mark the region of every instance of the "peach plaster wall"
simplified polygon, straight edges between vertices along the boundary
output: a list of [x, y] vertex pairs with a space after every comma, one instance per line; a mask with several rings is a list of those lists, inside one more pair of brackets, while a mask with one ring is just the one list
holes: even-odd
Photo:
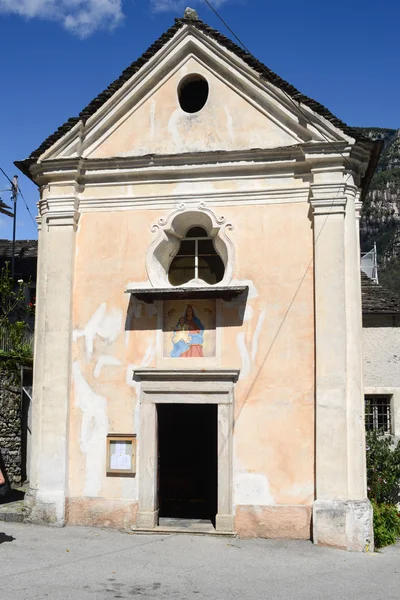
[[[245, 308], [241, 303], [224, 304], [222, 309], [221, 364], [216, 366], [241, 369], [241, 375], [235, 391], [234, 467], [234, 500], [236, 511], [236, 529], [241, 536], [309, 537], [311, 507], [314, 497], [314, 326], [313, 303], [312, 232], [307, 203], [212, 207], [216, 214], [224, 214], [236, 227], [230, 234], [236, 249], [235, 280], [249, 282], [250, 292]], [[105, 474], [106, 433], [137, 433], [140, 453], [138, 386], [132, 379], [133, 368], [156, 366], [157, 355], [155, 306], [131, 305], [128, 319], [129, 296], [123, 293], [129, 283], [146, 282], [145, 252], [153, 238], [150, 226], [169, 211], [137, 210], [132, 211], [88, 213], [81, 216], [77, 238], [73, 316], [74, 321], [73, 378], [70, 418], [70, 454], [68, 522], [120, 527], [134, 524], [138, 494], [137, 478], [108, 478]], [[244, 315], [243, 324], [238, 324], [238, 313]]]

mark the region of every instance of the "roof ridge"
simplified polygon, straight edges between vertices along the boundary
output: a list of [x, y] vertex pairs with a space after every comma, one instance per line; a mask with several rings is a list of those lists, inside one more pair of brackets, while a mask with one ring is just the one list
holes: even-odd
[[31, 152], [28, 159], [15, 162], [16, 166], [30, 177], [29, 168], [42, 154], [67, 133], [80, 121], [84, 123], [156, 54], [160, 51], [169, 40], [185, 25], [195, 27], [205, 35], [210, 37], [235, 54], [270, 83], [283, 91], [295, 101], [302, 103], [321, 116], [328, 120], [346, 134], [360, 141], [366, 141], [371, 143], [371, 139], [360, 135], [356, 129], [347, 125], [333, 114], [323, 105], [303, 94], [292, 85], [275, 73], [259, 60], [217, 30], [212, 28], [200, 19], [175, 18], [174, 24], [149, 46], [143, 54], [122, 71], [121, 75], [111, 83], [91, 101], [85, 107], [78, 116], [70, 118], [42, 142], [38, 148]]

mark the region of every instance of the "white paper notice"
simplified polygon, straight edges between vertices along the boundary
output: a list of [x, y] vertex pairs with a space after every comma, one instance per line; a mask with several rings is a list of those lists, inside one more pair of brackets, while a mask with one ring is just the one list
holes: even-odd
[[124, 455], [126, 454], [126, 444], [124, 443], [116, 443], [114, 447], [115, 447], [115, 454]]
[[111, 469], [126, 470], [131, 470], [131, 455], [127, 454], [120, 454], [114, 453], [116, 454], [111, 455], [111, 462], [110, 467]]

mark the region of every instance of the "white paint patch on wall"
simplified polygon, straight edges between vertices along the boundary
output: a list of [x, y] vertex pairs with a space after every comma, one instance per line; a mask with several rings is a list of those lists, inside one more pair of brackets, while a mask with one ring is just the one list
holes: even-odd
[[152, 362], [155, 356], [156, 350], [152, 343], [150, 343], [140, 364], [128, 364], [126, 372], [126, 383], [131, 387], [135, 389], [136, 395], [139, 399], [140, 386], [140, 382], [134, 380], [134, 372], [136, 369], [148, 367]]
[[253, 308], [248, 304], [246, 302], [246, 306], [243, 315], [243, 310], [239, 310], [239, 312], [242, 313], [238, 316], [242, 316], [244, 322], [250, 321], [253, 318], [254, 312]]
[[293, 496], [293, 498], [304, 501], [305, 500], [309, 500], [310, 502], [314, 500], [314, 484], [311, 482], [303, 485], [298, 484], [294, 484], [289, 490], [281, 490], [282, 494]]
[[103, 366], [107, 366], [108, 365], [113, 366], [117, 366], [121, 365], [121, 361], [111, 356], [105, 355], [101, 355], [103, 356], [100, 356], [96, 364], [94, 371], [94, 377], [97, 378], [100, 376]]
[[[142, 316], [143, 308], [144, 306], [147, 316], [151, 316], [157, 313], [156, 305], [152, 304], [146, 304], [139, 302], [136, 298], [132, 296], [129, 303], [127, 315], [127, 322], [131, 323], [134, 318], [139, 318]], [[150, 281], [142, 281], [140, 282], [129, 282], [126, 287], [127, 290], [132, 289], [141, 289], [151, 287]], [[130, 330], [126, 328], [124, 338], [125, 346], [128, 346], [130, 337]]]
[[79, 363], [75, 361], [72, 369], [75, 388], [76, 404], [82, 412], [82, 417], [80, 439], [80, 448], [85, 457], [85, 480], [83, 494], [87, 497], [95, 497], [99, 495], [103, 484], [106, 464], [106, 438], [109, 427], [107, 412], [107, 399], [96, 394], [91, 388], [82, 374], [80, 368]]
[[155, 125], [155, 119], [156, 105], [156, 101], [153, 97], [150, 104], [150, 139], [152, 140], [154, 139]]
[[122, 311], [116, 308], [112, 308], [108, 314], [106, 303], [102, 303], [94, 313], [84, 328], [73, 331], [73, 339], [75, 343], [80, 337], [85, 337], [86, 349], [86, 354], [88, 359], [92, 358], [94, 349], [94, 340], [97, 334], [110, 344], [116, 340], [122, 329], [123, 324]]
[[182, 112], [180, 109], [176, 109], [172, 114], [169, 120], [168, 125], [168, 131], [172, 139], [175, 146], [176, 150], [180, 150], [181, 144], [181, 137], [179, 131], [179, 122], [181, 118]]
[[257, 506], [264, 505], [274, 505], [275, 501], [271, 494], [268, 480], [266, 476], [261, 474], [249, 473], [245, 471], [237, 473], [234, 479], [234, 487], [235, 501], [236, 505], [253, 505]]
[[259, 316], [257, 324], [256, 329], [253, 336], [252, 349], [251, 355], [252, 361], [254, 361], [256, 357], [258, 349], [258, 343], [259, 339], [262, 329], [266, 314], [266, 310], [262, 310]]
[[233, 279], [230, 283], [230, 285], [235, 286], [247, 286], [249, 287], [248, 300], [256, 299], [259, 295], [256, 287], [253, 281], [251, 280], [237, 280]]
[[[137, 301], [133, 296], [130, 301], [127, 313], [127, 318], [128, 328], [130, 323], [132, 323], [133, 319], [140, 318], [142, 311], [142, 304]], [[125, 345], [126, 347], [129, 343], [130, 335], [130, 330], [126, 328], [124, 337]]]
[[242, 361], [242, 366], [239, 377], [239, 381], [243, 379], [249, 375], [251, 370], [251, 364], [250, 355], [245, 342], [245, 332], [240, 332], [237, 336], [236, 342], [239, 350]]
[[232, 142], [234, 141], [235, 137], [234, 129], [233, 124], [233, 120], [232, 116], [229, 111], [227, 106], [225, 106], [224, 109], [226, 117], [226, 124], [229, 137]]

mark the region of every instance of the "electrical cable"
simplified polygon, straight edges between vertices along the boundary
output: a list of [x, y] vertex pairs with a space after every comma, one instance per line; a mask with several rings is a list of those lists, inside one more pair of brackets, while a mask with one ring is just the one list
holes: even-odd
[[12, 186], [13, 186], [13, 182], [11, 180], [2, 168], [0, 166], [0, 169], [4, 176], [5, 176]]
[[[36, 223], [28, 206], [24, 196], [18, 184], [18, 192], [20, 195], [23, 201], [32, 221], [35, 226], [36, 227], [37, 227], [37, 223]], [[0, 170], [10, 183], [14, 188], [14, 184], [12, 181], [1, 167], [0, 166]]]
[[[247, 47], [235, 33], [232, 29], [227, 23], [219, 14], [217, 10], [213, 7], [209, 0], [203, 0], [206, 4], [215, 14], [218, 18], [224, 25], [239, 43], [243, 48], [249, 56], [254, 56]], [[296, 101], [283, 89], [279, 88], [296, 108], [298, 110], [299, 110], [304, 117], [313, 128], [316, 125], [311, 121], [306, 113], [302, 109], [300, 105], [301, 103]], [[325, 139], [343, 159], [350, 167], [352, 167], [351, 163], [325, 134], [321, 130], [319, 132]], [[262, 79], [264, 78], [262, 74], [259, 75]], [[269, 84], [268, 80], [265, 79]]]
[[21, 196], [22, 199], [30, 216], [32, 221], [36, 228], [37, 226], [37, 224], [28, 206], [26, 201], [20, 188], [18, 186], [18, 191]]
[[[282, 319], [277, 329], [270, 345], [260, 365], [246, 394], [243, 402], [236, 415], [234, 425], [235, 426], [240, 417], [244, 407], [246, 404], [259, 375], [264, 367], [286, 320], [303, 283], [309, 268], [313, 265], [313, 259], [311, 259], [288, 306]], [[207, 5], [216, 15], [219, 19], [250, 56], [253, 56], [246, 46], [224, 20], [208, 0], [203, 0]], [[341, 191], [339, 187], [334, 198], [333, 198], [319, 232], [314, 241], [314, 245], [317, 244], [338, 196]], [[300, 106], [300, 102], [296, 102], [284, 89], [282, 91], [292, 103], [301, 113], [312, 127], [314, 127], [307, 114], [303, 112]], [[323, 132], [320, 132], [337, 153], [340, 154], [346, 163], [351, 166], [350, 162], [335, 146], [325, 135]], [[350, 172], [343, 184], [344, 189], [351, 176]]]

